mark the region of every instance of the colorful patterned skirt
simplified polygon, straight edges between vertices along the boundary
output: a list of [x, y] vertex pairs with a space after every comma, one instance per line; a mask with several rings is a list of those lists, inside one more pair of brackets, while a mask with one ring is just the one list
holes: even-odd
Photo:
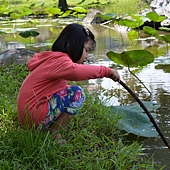
[[44, 122], [43, 121], [43, 126], [46, 128], [48, 128], [51, 124], [52, 123], [56, 120], [59, 115], [64, 112], [69, 114], [72, 115], [76, 115], [77, 113], [81, 108], [85, 100], [85, 94], [82, 88], [78, 86], [70, 86], [69, 88], [63, 89], [58, 92], [54, 94], [48, 102], [48, 113]]

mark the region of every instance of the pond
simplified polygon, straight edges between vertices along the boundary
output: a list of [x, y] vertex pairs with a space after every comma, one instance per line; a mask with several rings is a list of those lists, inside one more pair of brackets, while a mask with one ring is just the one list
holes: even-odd
[[[127, 30], [123, 27], [119, 27], [112, 29], [105, 26], [97, 25], [86, 25], [95, 35], [97, 44], [92, 56], [92, 64], [100, 64], [108, 66], [115, 66], [118, 70], [121, 76], [121, 78], [137, 95], [142, 101], [153, 101], [160, 104], [160, 108], [156, 110], [158, 117], [158, 125], [169, 143], [170, 143], [170, 52], [165, 44], [154, 39], [150, 39], [144, 40], [140, 39], [133, 42], [127, 37]], [[3, 21], [0, 24], [1, 30], [11, 33], [0, 35], [1, 39], [0, 46], [1, 50], [21, 48], [27, 47], [28, 49], [36, 51], [49, 50], [52, 44], [65, 25], [72, 21], [67, 21], [42, 19], [34, 22], [27, 22], [28, 20], [13, 21], [13, 24]], [[156, 56], [154, 62], [143, 68], [137, 69], [135, 73], [138, 77], [146, 86], [152, 94], [150, 94], [135, 77], [131, 75], [126, 67], [119, 67], [107, 58], [106, 53], [109, 51], [121, 52], [126, 49], [137, 49], [135, 48], [146, 49], [152, 52]], [[102, 88], [108, 91], [107, 95], [100, 96], [101, 100], [105, 100], [108, 106], [115, 105], [124, 105], [133, 103], [135, 100], [120, 84], [104, 77], [103, 79], [89, 80], [89, 84], [93, 86], [100, 84]], [[170, 158], [170, 152], [165, 145], [159, 136], [155, 138], [147, 138], [138, 141], [143, 145], [144, 154], [145, 152], [149, 157], [153, 155], [156, 162], [160, 165], [166, 165], [165, 170], [168, 170], [170, 165], [169, 156]], [[30, 38], [24, 39], [18, 35], [20, 31], [28, 27], [34, 29], [41, 34], [35, 38]], [[31, 56], [27, 56], [23, 58], [19, 57], [15, 59], [19, 62], [26, 62]], [[5, 59], [0, 56], [0, 62], [4, 62], [8, 60], [8, 63], [13, 62], [15, 58], [11, 59], [7, 58]], [[141, 32], [141, 37], [145, 36]], [[160, 32], [162, 35], [164, 32]]]

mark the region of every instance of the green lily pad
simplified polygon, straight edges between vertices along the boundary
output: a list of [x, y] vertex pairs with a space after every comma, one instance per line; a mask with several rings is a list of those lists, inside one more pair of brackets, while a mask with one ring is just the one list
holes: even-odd
[[[118, 122], [119, 126], [121, 129], [126, 131], [126, 132], [134, 134], [138, 136], [149, 137], [154, 137], [158, 136], [158, 132], [156, 130], [154, 126], [147, 115], [145, 114], [143, 110], [137, 102], [133, 103], [134, 104], [123, 106], [112, 106], [113, 113], [118, 114], [122, 117], [121, 118]], [[151, 114], [155, 120], [156, 119], [156, 115], [153, 111], [161, 106], [152, 102], [143, 102], [144, 104], [150, 112], [152, 112]]]
[[114, 18], [115, 16], [116, 18], [116, 13], [112, 13], [114, 14], [98, 14], [99, 17], [103, 18], [103, 19], [108, 21]]
[[76, 12], [85, 13], [87, 13], [87, 10], [85, 8], [81, 7], [77, 7], [79, 6], [71, 8], [70, 9]]
[[148, 26], [144, 26], [143, 28], [144, 32], [148, 35], [154, 36], [158, 36], [158, 31], [157, 30], [153, 28]]
[[31, 37], [35, 37], [39, 35], [39, 32], [37, 32], [33, 30], [28, 30], [24, 31], [18, 34], [22, 37], [25, 38]]
[[146, 65], [153, 62], [154, 60], [154, 56], [149, 51], [145, 50], [132, 50], [130, 51], [124, 51], [121, 53], [116, 53], [112, 51], [108, 52], [107, 55], [109, 59], [120, 65], [122, 65], [130, 67], [146, 66]]
[[46, 8], [45, 11], [45, 12], [50, 14], [53, 15], [57, 15], [55, 14], [61, 15], [63, 13], [60, 8], [55, 8], [57, 7], [53, 8], [55, 7], [48, 7], [50, 8]]
[[119, 18], [115, 20], [115, 23], [119, 25], [128, 27], [129, 28], [135, 28], [139, 27], [144, 24], [144, 22], [142, 19], [138, 20], [140, 19], [136, 20], [123, 19]]
[[146, 17], [155, 22], [161, 22], [165, 20], [167, 18], [164, 16], [160, 16], [155, 12], [150, 12], [146, 14]]

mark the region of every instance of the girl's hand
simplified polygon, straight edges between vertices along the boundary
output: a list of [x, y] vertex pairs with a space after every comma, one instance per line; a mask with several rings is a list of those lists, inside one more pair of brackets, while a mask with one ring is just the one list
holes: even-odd
[[116, 71], [118, 70], [112, 69], [111, 69], [109, 78], [110, 78], [116, 82], [116, 81], [120, 82], [120, 76], [118, 72]]

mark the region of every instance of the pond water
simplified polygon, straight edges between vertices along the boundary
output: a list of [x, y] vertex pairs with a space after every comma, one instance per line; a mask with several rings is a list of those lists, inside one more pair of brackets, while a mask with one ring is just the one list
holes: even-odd
[[[137, 95], [141, 100], [146, 101], [153, 101], [160, 104], [160, 108], [156, 112], [159, 120], [158, 124], [161, 130], [169, 143], [170, 143], [170, 56], [167, 45], [154, 39], [138, 40], [131, 42], [128, 38], [126, 29], [122, 27], [118, 27], [113, 29], [108, 28], [104, 26], [96, 25], [86, 25], [94, 34], [96, 38], [97, 43], [96, 48], [93, 52], [93, 56], [92, 59], [95, 64], [110, 66], [115, 66], [118, 70], [121, 76], [121, 78]], [[4, 21], [0, 23], [1, 30], [11, 33], [7, 34], [0, 35], [1, 38], [0, 45], [1, 50], [12, 49], [27, 47], [27, 48], [38, 52], [44, 50], [49, 50], [52, 44], [65, 25], [67, 21], [55, 20], [51, 21], [47, 20], [42, 20], [36, 21], [33, 25], [23, 20], [19, 21], [14, 21], [13, 24]], [[150, 64], [143, 68], [137, 69], [135, 73], [138, 77], [146, 86], [150, 90], [151, 94], [142, 86], [136, 78], [131, 75], [126, 67], [119, 67], [107, 58], [106, 53], [111, 50], [116, 52], [120, 52], [126, 49], [137, 49], [146, 49], [152, 52], [155, 56], [154, 62]], [[104, 79], [90, 80], [88, 84], [94, 85], [99, 84], [108, 91], [107, 95], [102, 95], [101, 99], [107, 101], [107, 106], [114, 105], [124, 105], [133, 103], [136, 100], [118, 83], [116, 83], [109, 79], [103, 78]], [[143, 146], [143, 150], [149, 157], [153, 155], [156, 162], [161, 166], [166, 165], [165, 170], [168, 170], [170, 166], [170, 152], [163, 142], [159, 136], [155, 138], [146, 138], [143, 140], [139, 141]], [[39, 37], [34, 38], [30, 38], [24, 39], [18, 35], [20, 31], [28, 27], [34, 29], [40, 33]], [[29, 55], [23, 58], [20, 55], [17, 59], [21, 62], [25, 62], [29, 59]], [[0, 58], [0, 62], [8, 60], [13, 62], [13, 59], [5, 59]], [[164, 32], [160, 32], [161, 35]], [[141, 38], [143, 35], [141, 32]]]

